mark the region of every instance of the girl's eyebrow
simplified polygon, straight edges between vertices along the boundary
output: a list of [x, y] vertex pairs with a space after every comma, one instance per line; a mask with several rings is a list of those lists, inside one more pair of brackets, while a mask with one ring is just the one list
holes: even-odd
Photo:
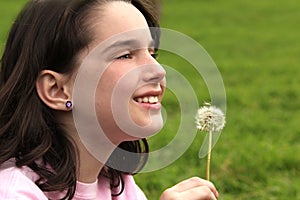
[[147, 46], [142, 44], [144, 43], [139, 40], [135, 39], [125, 39], [123, 40], [119, 40], [114, 42], [105, 49], [105, 51], [109, 51], [114, 49], [117, 48], [128, 47], [128, 46], [136, 48], [136, 49], [154, 47], [154, 41], [152, 40], [151, 39]]

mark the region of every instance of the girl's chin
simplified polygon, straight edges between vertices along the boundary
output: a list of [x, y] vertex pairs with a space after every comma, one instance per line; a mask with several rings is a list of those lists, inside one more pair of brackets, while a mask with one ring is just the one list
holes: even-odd
[[134, 126], [136, 126], [135, 127], [131, 133], [130, 131], [130, 135], [140, 138], [146, 138], [156, 134], [158, 132], [163, 128], [163, 120], [162, 116], [160, 112], [155, 112], [157, 113], [149, 113], [147, 117], [143, 118], [148, 120], [144, 120], [138, 119], [138, 120]]

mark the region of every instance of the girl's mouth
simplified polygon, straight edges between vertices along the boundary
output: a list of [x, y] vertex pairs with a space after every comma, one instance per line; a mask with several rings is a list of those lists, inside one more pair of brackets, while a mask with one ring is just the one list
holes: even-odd
[[138, 97], [134, 98], [135, 101], [139, 103], [144, 103], [155, 104], [159, 102], [159, 97], [157, 96], [146, 96], [142, 97]]

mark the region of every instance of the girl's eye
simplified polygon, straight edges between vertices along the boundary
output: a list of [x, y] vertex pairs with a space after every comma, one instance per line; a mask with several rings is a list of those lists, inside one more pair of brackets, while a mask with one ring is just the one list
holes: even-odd
[[125, 54], [123, 55], [116, 58], [118, 59], [131, 59], [132, 58], [131, 54]]

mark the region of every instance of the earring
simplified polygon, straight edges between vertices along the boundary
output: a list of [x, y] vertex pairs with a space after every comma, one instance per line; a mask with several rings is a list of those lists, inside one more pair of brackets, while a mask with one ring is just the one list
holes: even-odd
[[72, 102], [71, 101], [67, 101], [66, 104], [66, 108], [69, 109], [72, 107]]

